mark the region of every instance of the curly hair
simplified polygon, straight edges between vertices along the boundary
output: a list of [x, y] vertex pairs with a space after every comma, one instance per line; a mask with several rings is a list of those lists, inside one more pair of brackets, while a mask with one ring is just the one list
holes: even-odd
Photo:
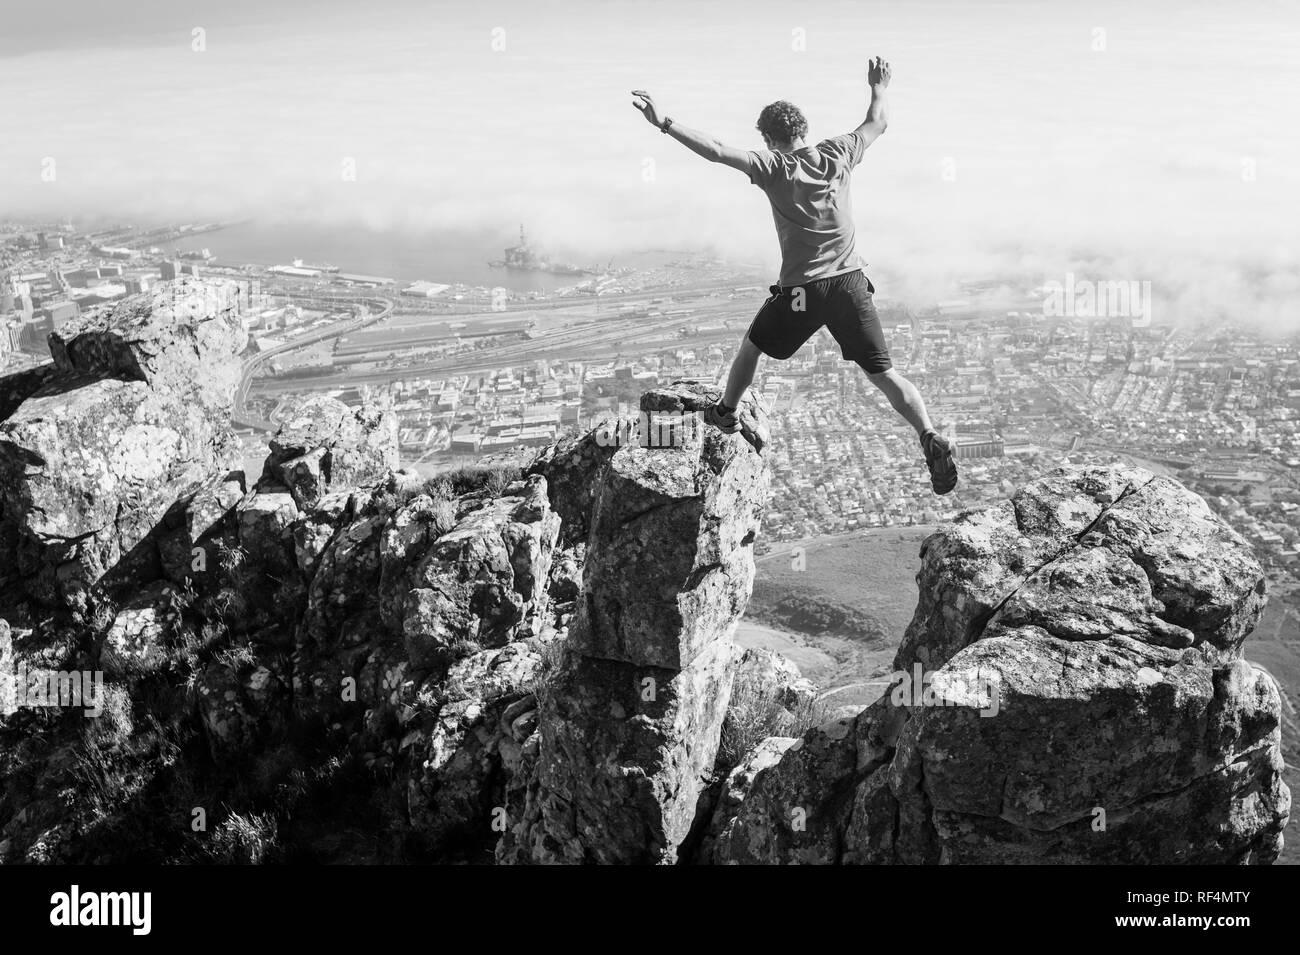
[[799, 108], [788, 101], [780, 100], [766, 106], [761, 112], [755, 128], [774, 143], [789, 143], [807, 134], [808, 126], [805, 116]]

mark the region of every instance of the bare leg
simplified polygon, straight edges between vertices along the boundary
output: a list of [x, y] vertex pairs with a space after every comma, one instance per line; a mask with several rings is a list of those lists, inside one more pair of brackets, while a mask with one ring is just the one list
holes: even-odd
[[740, 346], [731, 366], [722, 401], [729, 408], [736, 409], [739, 405], [745, 392], [752, 382], [759, 358], [763, 353], [745, 336]]
[[881, 390], [895, 410], [913, 426], [919, 437], [933, 428], [920, 393], [910, 381], [891, 368], [885, 371], [876, 373], [867, 373], [871, 383]]

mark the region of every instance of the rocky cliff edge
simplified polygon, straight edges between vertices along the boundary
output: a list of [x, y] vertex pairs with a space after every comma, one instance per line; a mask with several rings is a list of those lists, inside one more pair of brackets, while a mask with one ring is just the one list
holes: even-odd
[[[392, 415], [314, 397], [289, 411], [258, 476], [232, 470], [228, 407], [243, 343], [229, 288], [187, 279], [90, 315], [52, 340], [53, 366], [0, 381], [0, 542], [13, 557], [0, 571], [0, 861], [645, 863], [1272, 862], [1290, 807], [1281, 772], [1278, 687], [1240, 652], [1265, 600], [1263, 575], [1244, 542], [1178, 483], [1132, 468], [1066, 468], [1043, 476], [1000, 505], [965, 513], [926, 540], [919, 557], [917, 612], [900, 645], [893, 687], [870, 708], [823, 722], [810, 684], [780, 656], [736, 647], [732, 638], [753, 586], [753, 550], [769, 485], [766, 411], [748, 398], [741, 412], [753, 441], [703, 428], [698, 413], [717, 392], [685, 382], [645, 393], [638, 415], [567, 437], [543, 451], [427, 479], [398, 469]], [[86, 675], [85, 694], [65, 700], [74, 675]]]

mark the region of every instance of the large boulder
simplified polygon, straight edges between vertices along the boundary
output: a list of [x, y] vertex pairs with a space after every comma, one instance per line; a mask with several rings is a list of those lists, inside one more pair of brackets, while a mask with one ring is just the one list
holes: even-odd
[[[1278, 689], [1269, 676], [1242, 659], [1220, 664], [1200, 653], [1153, 646], [1127, 635], [1082, 642], [1057, 638], [1033, 627], [988, 637], [961, 652], [940, 671], [955, 687], [979, 685], [981, 674], [994, 674], [1000, 696], [995, 716], [966, 703], [918, 708], [902, 733], [886, 778], [896, 809], [885, 800], [861, 810], [853, 824], [871, 828], [873, 813], [916, 822], [893, 846], [895, 861], [967, 863], [1234, 863], [1275, 859], [1289, 807], [1289, 794], [1281, 779]], [[871, 837], [850, 841], [866, 861], [883, 854]]]
[[17, 531], [21, 543], [17, 561], [24, 576], [33, 578], [32, 594], [47, 603], [68, 589], [93, 585], [154, 530], [178, 496], [199, 485], [213, 472], [226, 470], [234, 452], [228, 430], [185, 394], [153, 389], [139, 381], [74, 379], [47, 386], [29, 399], [0, 427], [0, 503], [5, 521]]
[[1279, 691], [1269, 675], [1240, 658], [1241, 643], [1257, 622], [1264, 600], [1264, 575], [1245, 541], [1180, 484], [1135, 468], [1061, 468], [1023, 488], [1008, 503], [964, 513], [922, 544], [921, 600], [897, 659], [893, 689], [853, 720], [811, 731], [754, 779], [716, 823], [710, 861], [857, 863], [1215, 863], [1270, 862], [1278, 856], [1290, 798], [1281, 776]]
[[239, 354], [247, 340], [238, 311], [238, 288], [233, 282], [204, 282], [187, 278], [85, 313], [51, 334], [52, 367], [19, 376], [0, 388], [4, 413], [0, 426], [0, 542], [16, 550], [17, 575], [28, 594], [43, 603], [84, 606], [85, 594], [116, 568], [122, 585], [160, 574], [158, 547], [149, 538], [175, 501], [215, 474], [228, 471], [238, 452], [229, 427], [229, 405], [240, 374]]
[[1108, 506], [1150, 479], [1150, 473], [1132, 467], [1081, 469], [1071, 481], [1035, 481], [1019, 489], [1010, 500], [962, 515], [960, 520], [924, 540], [918, 577], [919, 603], [895, 659], [895, 670], [906, 671], [917, 661], [928, 667], [936, 667], [978, 636], [978, 630], [1005, 597], [1074, 542]]
[[156, 391], [195, 395], [205, 402], [228, 409], [241, 372], [238, 356], [247, 345], [247, 334], [240, 316], [240, 291], [235, 281], [181, 277], [74, 318], [50, 335], [50, 348], [56, 370], [62, 374], [104, 376], [144, 382]]
[[932, 669], [978, 638], [996, 610], [1006, 622], [1037, 612], [1043, 625], [1064, 639], [1089, 639], [1117, 632], [1140, 632], [1146, 641], [1175, 647], [1199, 646], [1216, 659], [1232, 659], [1264, 603], [1263, 573], [1243, 540], [1198, 497], [1170, 479], [1131, 467], [1087, 467], [1065, 470], [1021, 488], [1008, 502], [971, 513], [923, 543], [919, 577], [921, 600], [895, 660], [895, 670], [906, 671], [917, 661]]

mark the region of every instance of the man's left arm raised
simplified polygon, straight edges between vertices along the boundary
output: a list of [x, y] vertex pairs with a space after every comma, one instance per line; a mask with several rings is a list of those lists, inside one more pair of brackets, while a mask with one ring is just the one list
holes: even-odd
[[632, 93], [634, 99], [633, 104], [651, 124], [659, 128], [698, 155], [711, 162], [720, 163], [752, 175], [752, 159], [749, 151], [727, 146], [705, 133], [680, 125], [664, 115], [647, 92], [635, 89]]

